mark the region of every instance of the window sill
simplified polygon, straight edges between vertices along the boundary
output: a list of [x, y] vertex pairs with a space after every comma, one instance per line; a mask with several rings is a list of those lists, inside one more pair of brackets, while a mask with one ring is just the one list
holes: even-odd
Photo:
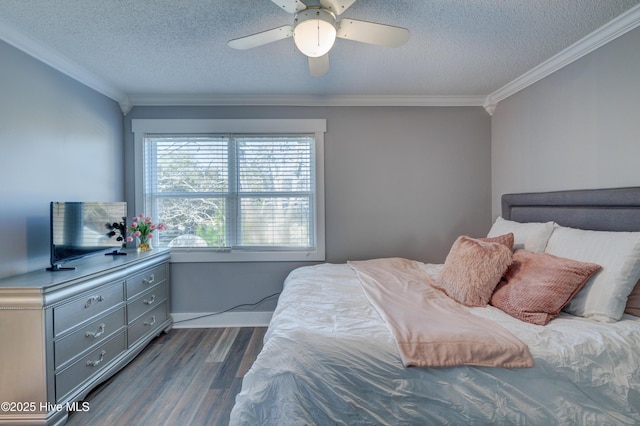
[[325, 256], [324, 252], [318, 251], [298, 251], [264, 252], [240, 252], [195, 248], [171, 248], [171, 263], [191, 263], [214, 262], [271, 262], [288, 261], [292, 262], [325, 261]]

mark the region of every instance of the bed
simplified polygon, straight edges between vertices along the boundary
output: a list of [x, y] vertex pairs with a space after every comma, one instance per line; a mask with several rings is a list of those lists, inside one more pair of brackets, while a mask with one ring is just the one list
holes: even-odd
[[[640, 425], [640, 290], [635, 284], [640, 277], [640, 187], [511, 194], [502, 196], [502, 213], [487, 236], [490, 242], [472, 243], [502, 253], [491, 238], [508, 230], [514, 233], [512, 261], [486, 306], [459, 305], [472, 319], [498, 324], [525, 345], [533, 361], [532, 367], [513, 368], [467, 364], [451, 366], [406, 366], [395, 334], [363, 286], [361, 273], [350, 264], [323, 264], [298, 268], [288, 276], [266, 335], [262, 351], [244, 379], [229, 421], [233, 425], [380, 425], [483, 424], [508, 425]], [[494, 306], [494, 296], [517, 281], [508, 281], [518, 251], [529, 255], [587, 264], [597, 264], [567, 296], [560, 309], [545, 318], [525, 312]], [[439, 284], [454, 252], [455, 242], [443, 266], [410, 261], [417, 275], [423, 273]], [[604, 289], [617, 295], [602, 297], [602, 277], [607, 279]]]

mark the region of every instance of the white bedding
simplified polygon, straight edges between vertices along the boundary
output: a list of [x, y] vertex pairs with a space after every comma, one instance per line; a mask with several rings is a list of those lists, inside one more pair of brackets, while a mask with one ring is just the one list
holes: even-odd
[[[515, 319], [495, 308], [468, 308], [473, 314], [493, 320], [512, 332], [528, 345], [535, 363], [532, 369], [511, 369], [484, 367], [403, 368], [394, 340], [381, 318], [368, 302], [355, 273], [345, 264], [323, 264], [296, 269], [287, 279], [265, 338], [263, 350], [246, 376], [231, 415], [231, 425], [310, 425], [314, 424], [375, 425], [429, 425], [434, 424], [473, 425], [595, 425], [640, 424], [640, 318], [625, 315], [621, 321], [611, 324], [599, 323], [563, 313], [545, 326], [532, 325]], [[433, 276], [440, 265], [421, 265]]]

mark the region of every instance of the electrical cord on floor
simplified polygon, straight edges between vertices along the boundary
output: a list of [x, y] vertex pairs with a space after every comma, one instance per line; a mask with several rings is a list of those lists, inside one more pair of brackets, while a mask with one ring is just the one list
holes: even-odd
[[267, 296], [254, 303], [250, 303], [240, 304], [219, 312], [208, 313], [203, 315], [191, 318], [178, 321], [174, 321], [173, 324], [176, 324], [195, 320], [209, 317], [225, 313], [241, 307], [250, 306], [254, 306], [254, 307], [259, 305], [265, 301], [273, 297], [280, 295], [280, 291]]

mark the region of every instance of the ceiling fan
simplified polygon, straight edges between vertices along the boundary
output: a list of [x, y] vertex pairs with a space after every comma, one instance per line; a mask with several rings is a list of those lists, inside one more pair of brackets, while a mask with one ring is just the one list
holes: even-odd
[[292, 37], [298, 50], [307, 56], [311, 75], [320, 76], [328, 72], [329, 68], [329, 59], [328, 54], [336, 39], [339, 38], [388, 47], [397, 47], [405, 43], [409, 38], [410, 32], [404, 28], [382, 24], [345, 18], [338, 20], [337, 18], [357, 0], [281, 0], [270, 0], [290, 14], [295, 14], [293, 25], [286, 25], [240, 38], [233, 39], [228, 42], [229, 47], [242, 50], [257, 47], [273, 42]]

